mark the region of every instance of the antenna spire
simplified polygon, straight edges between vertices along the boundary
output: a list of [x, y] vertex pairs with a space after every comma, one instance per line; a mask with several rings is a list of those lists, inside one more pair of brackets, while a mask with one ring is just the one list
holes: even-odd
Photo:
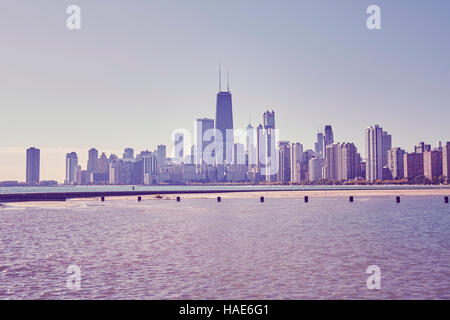
[[229, 72], [227, 72], [227, 91], [230, 92], [229, 77]]

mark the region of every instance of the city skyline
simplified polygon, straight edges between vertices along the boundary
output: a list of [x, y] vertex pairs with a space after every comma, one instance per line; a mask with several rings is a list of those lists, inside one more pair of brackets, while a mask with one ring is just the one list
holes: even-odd
[[[182, 149], [191, 150], [183, 153], [181, 159], [171, 159], [177, 163], [195, 164], [197, 174], [202, 171], [201, 165], [213, 142], [217, 143], [212, 156], [218, 164], [228, 160], [236, 164], [236, 155], [232, 154], [238, 145], [242, 144], [242, 153], [246, 152], [249, 162], [254, 157], [258, 173], [266, 176], [266, 182], [298, 182], [311, 179], [305, 178], [300, 171], [305, 169], [311, 175], [320, 174], [322, 179], [337, 180], [351, 180], [358, 177], [358, 161], [365, 163], [365, 172], [364, 177], [367, 181], [386, 180], [385, 167], [389, 169], [391, 178], [401, 179], [408, 176], [407, 172], [413, 170], [410, 176], [425, 176], [429, 179], [435, 176], [432, 172], [446, 172], [444, 160], [446, 140], [438, 140], [437, 146], [441, 155], [436, 155], [432, 145], [421, 142], [413, 147], [415, 152], [410, 153], [401, 146], [393, 146], [391, 135], [376, 123], [365, 128], [365, 147], [363, 152], [354, 143], [334, 138], [333, 126], [328, 124], [324, 126], [322, 131], [318, 130], [316, 142], [312, 142], [313, 148], [305, 147], [305, 142], [292, 140], [284, 141], [279, 140], [279, 126], [275, 142], [275, 110], [263, 112], [261, 121], [250, 122], [246, 129], [233, 127], [232, 96], [229, 81], [229, 77], [227, 73], [227, 91], [222, 90], [221, 71], [219, 67], [219, 83], [216, 104], [215, 119], [196, 117], [192, 133], [183, 128], [175, 129], [172, 133], [176, 143], [179, 132], [190, 132], [192, 146], [184, 136]], [[79, 160], [77, 151], [68, 151], [66, 155], [64, 180], [59, 177], [44, 177], [40, 180], [40, 148], [31, 147], [26, 150], [26, 183], [32, 184], [41, 181], [59, 181], [57, 183], [74, 184], [82, 171], [83, 151]], [[107, 174], [102, 181], [109, 183], [115, 179], [109, 179], [111, 161], [119, 158], [120, 152], [103, 152], [99, 158], [99, 148], [90, 147], [86, 164], [87, 175], [96, 171], [98, 161], [103, 163], [102, 177]], [[262, 173], [267, 165], [258, 165], [264, 157], [270, 158], [272, 148], [279, 157], [285, 157], [289, 162], [289, 166], [280, 160], [279, 167], [274, 174]], [[176, 149], [174, 145], [170, 147], [171, 152], [167, 156], [166, 145], [156, 144], [154, 151], [157, 155], [158, 166], [173, 156]], [[123, 149], [123, 160], [134, 159], [135, 148], [130, 146]], [[231, 141], [227, 135], [227, 130], [233, 134], [237, 129], [246, 133], [245, 141], [239, 141], [239, 137], [234, 136]], [[420, 157], [420, 167], [412, 169], [404, 168], [411, 161], [419, 161], [414, 157], [430, 152], [426, 157]], [[339, 161], [347, 161], [336, 157], [348, 157], [347, 152], [351, 152], [351, 168], [344, 169]], [[260, 151], [258, 131], [267, 136], [265, 151]], [[322, 161], [306, 162], [307, 168], [303, 168], [301, 162], [297, 158], [309, 157], [309, 151], [312, 157]], [[399, 150], [405, 155], [405, 165], [401, 157], [395, 157], [393, 153]], [[135, 150], [143, 150], [137, 156], [151, 153], [148, 147]], [[22, 181], [16, 178], [4, 179], [0, 177], [0, 181]], [[144, 184], [145, 179], [143, 175], [142, 180], [137, 179], [134, 184]], [[223, 142], [223, 156], [217, 149]], [[218, 142], [217, 134], [222, 135], [222, 142]], [[84, 181], [88, 183], [92, 177], [84, 177]], [[431, 168], [431, 157], [433, 157], [434, 169]], [[248, 163], [246, 169], [252, 171]], [[254, 145], [249, 145], [249, 141], [253, 141]], [[352, 151], [347, 151], [348, 147], [352, 147]], [[256, 135], [249, 140], [249, 135]], [[187, 161], [183, 156], [190, 156]], [[320, 163], [321, 169], [315, 168]], [[220, 177], [223, 173], [215, 172]], [[278, 142], [278, 146], [270, 145]], [[399, 174], [398, 170], [406, 172]], [[220, 178], [216, 182], [223, 182]], [[287, 165], [289, 172], [285, 171]], [[436, 169], [438, 163], [440, 168]]]
[[[418, 141], [425, 141], [435, 146], [439, 140], [448, 142], [447, 130], [450, 71], [447, 61], [450, 51], [448, 42], [449, 22], [444, 16], [448, 3], [419, 3], [378, 1], [382, 10], [383, 30], [370, 31], [365, 27], [367, 1], [304, 3], [288, 1], [281, 5], [264, 1], [259, 3], [260, 14], [255, 16], [252, 2], [229, 2], [226, 13], [217, 3], [158, 3], [128, 8], [125, 14], [119, 1], [110, 1], [107, 7], [91, 1], [79, 1], [85, 20], [80, 32], [69, 32], [65, 27], [65, 9], [68, 3], [62, 1], [59, 6], [7, 3], [0, 14], [3, 21], [8, 21], [8, 28], [1, 28], [0, 35], [10, 44], [1, 53], [4, 76], [1, 84], [4, 89], [0, 103], [7, 116], [0, 128], [0, 180], [25, 180], [24, 150], [33, 145], [41, 150], [41, 179], [64, 181], [64, 156], [75, 150], [83, 166], [87, 160], [86, 151], [93, 146], [108, 153], [122, 154], [123, 147], [131, 144], [137, 150], [153, 149], [159, 144], [169, 145], [172, 128], [187, 128], [191, 130], [197, 116], [215, 119], [214, 109], [217, 77], [214, 71], [221, 62], [230, 71], [235, 115], [234, 128], [247, 128], [249, 118], [260, 119], [262, 110], [276, 109], [281, 141], [301, 142], [305, 149], [314, 149], [318, 128], [331, 123], [339, 141], [351, 141], [360, 151], [364, 151], [364, 129], [375, 123], [382, 125], [393, 137], [392, 146], [410, 151]], [[413, 15], [420, 23], [406, 22]], [[18, 16], [22, 18], [11, 20], [6, 16]], [[124, 40], [128, 45], [126, 52], [122, 47]], [[260, 121], [251, 121], [256, 128]]]
[[[261, 123], [256, 130], [249, 124], [246, 134], [246, 144], [236, 141], [227, 141], [233, 144], [232, 166], [225, 170], [236, 177], [235, 166], [243, 165], [244, 175], [237, 180], [226, 180], [222, 181], [251, 181], [251, 172], [266, 176], [254, 181], [290, 183], [322, 180], [347, 181], [362, 179], [372, 183], [378, 180], [399, 180], [425, 177], [431, 180], [440, 176], [449, 177], [450, 156], [450, 142], [440, 142], [436, 147], [422, 142], [414, 146], [414, 152], [407, 152], [400, 147], [392, 147], [392, 136], [377, 124], [365, 128], [366, 144], [363, 158], [353, 142], [334, 142], [334, 133], [331, 125], [325, 125], [323, 132], [318, 134], [318, 141], [323, 140], [324, 153], [317, 149], [318, 142], [315, 143], [316, 150], [304, 149], [303, 144], [299, 142], [273, 140], [275, 135], [271, 130], [275, 130], [275, 112], [265, 111], [263, 117], [264, 128]], [[208, 145], [216, 138], [210, 139], [210, 130], [220, 131], [214, 127], [214, 119], [201, 118], [196, 120], [197, 126], [190, 155], [181, 153], [181, 159], [167, 155], [167, 146], [159, 144], [154, 151], [145, 150], [135, 154], [134, 148], [126, 147], [121, 159], [111, 152], [109, 158], [104, 151], [99, 157], [99, 150], [95, 148], [89, 149], [87, 162], [85, 171], [79, 162], [77, 153], [73, 151], [66, 154], [64, 184], [124, 184], [113, 177], [117, 161], [133, 164], [139, 159], [139, 178], [125, 184], [154, 184], [159, 182], [160, 168], [177, 166], [181, 164], [181, 169], [191, 165], [194, 170], [190, 179], [197, 181], [208, 179], [212, 182], [221, 182], [219, 170], [222, 159], [211, 156], [205, 157], [204, 153], [210, 152]], [[40, 149], [33, 147], [26, 149], [26, 184], [33, 184], [54, 179], [40, 179]], [[263, 159], [276, 152], [277, 169], [270, 174], [262, 172], [267, 165]], [[207, 164], [215, 167], [214, 178], [207, 178], [211, 172], [203, 167]], [[175, 133], [173, 152], [180, 146], [179, 133]], [[178, 180], [165, 180], [177, 183], [183, 182], [185, 178]], [[217, 143], [213, 149], [222, 148]], [[186, 148], [183, 141], [180, 148]], [[204, 174], [203, 178], [199, 178], [198, 174]], [[95, 175], [100, 176], [97, 181]], [[146, 173], [151, 174], [146, 178]]]

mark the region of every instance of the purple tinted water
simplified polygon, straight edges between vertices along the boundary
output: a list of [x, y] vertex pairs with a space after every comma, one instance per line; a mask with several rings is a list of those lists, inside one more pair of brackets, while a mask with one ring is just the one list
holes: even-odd
[[[223, 199], [221, 204], [212, 199], [184, 200], [180, 203], [166, 200], [144, 200], [141, 204], [131, 200], [117, 200], [104, 202], [76, 201], [74, 207], [0, 207], [0, 299], [357, 299], [450, 299], [450, 205], [445, 204], [442, 197], [402, 197], [402, 203], [396, 204], [394, 197], [377, 197], [356, 198], [353, 204], [344, 197], [311, 198], [307, 205], [301, 198], [266, 199], [265, 203], [258, 203], [259, 198], [235, 199]], [[81, 269], [81, 289], [73, 292], [66, 287], [68, 265], [78, 265]], [[378, 265], [381, 269], [381, 290], [367, 290], [366, 281], [369, 276], [365, 271], [369, 265]]]

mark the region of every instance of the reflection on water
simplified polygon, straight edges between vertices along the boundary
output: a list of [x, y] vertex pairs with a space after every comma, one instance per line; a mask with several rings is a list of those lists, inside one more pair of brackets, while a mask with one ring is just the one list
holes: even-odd
[[[396, 204], [392, 197], [356, 198], [353, 204], [343, 197], [312, 198], [308, 204], [301, 199], [266, 199], [266, 203], [259, 203], [257, 199], [224, 199], [219, 204], [213, 199], [184, 200], [180, 203], [166, 200], [146, 200], [141, 203], [130, 200], [116, 200], [103, 203], [77, 201], [50, 207], [29, 207], [3, 206], [0, 210], [0, 299], [18, 298], [37, 299], [302, 299], [385, 299], [450, 298], [450, 206], [440, 197], [404, 197], [401, 204]], [[368, 265], [378, 265], [381, 269], [381, 290], [369, 291], [366, 286], [368, 276], [365, 272]], [[66, 286], [68, 265], [78, 265], [81, 269], [81, 291], [70, 291]]]

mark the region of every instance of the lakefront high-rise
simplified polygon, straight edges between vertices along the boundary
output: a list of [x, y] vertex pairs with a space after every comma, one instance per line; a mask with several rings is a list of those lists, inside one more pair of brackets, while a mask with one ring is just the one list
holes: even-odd
[[391, 135], [378, 125], [368, 127], [365, 131], [366, 157], [366, 180], [371, 182], [384, 179], [383, 174], [383, 167], [388, 164], [388, 150], [390, 150], [392, 145], [392, 139]]
[[383, 133], [383, 129], [378, 125], [367, 127], [365, 132], [366, 148], [366, 180], [372, 182], [376, 180], [381, 180], [383, 171], [383, 145], [382, 141]]
[[26, 150], [26, 183], [30, 184], [35, 183], [39, 183], [40, 179], [40, 150], [36, 148], [32, 147]]
[[78, 157], [76, 152], [66, 153], [66, 173], [65, 184], [74, 184], [76, 181], [76, 170], [78, 166]]
[[228, 77], [227, 78], [227, 90], [222, 92], [221, 79], [221, 73], [219, 69], [219, 93], [217, 94], [215, 127], [216, 131], [217, 157], [217, 164], [231, 163], [234, 143], [233, 130], [232, 96], [230, 91]]

